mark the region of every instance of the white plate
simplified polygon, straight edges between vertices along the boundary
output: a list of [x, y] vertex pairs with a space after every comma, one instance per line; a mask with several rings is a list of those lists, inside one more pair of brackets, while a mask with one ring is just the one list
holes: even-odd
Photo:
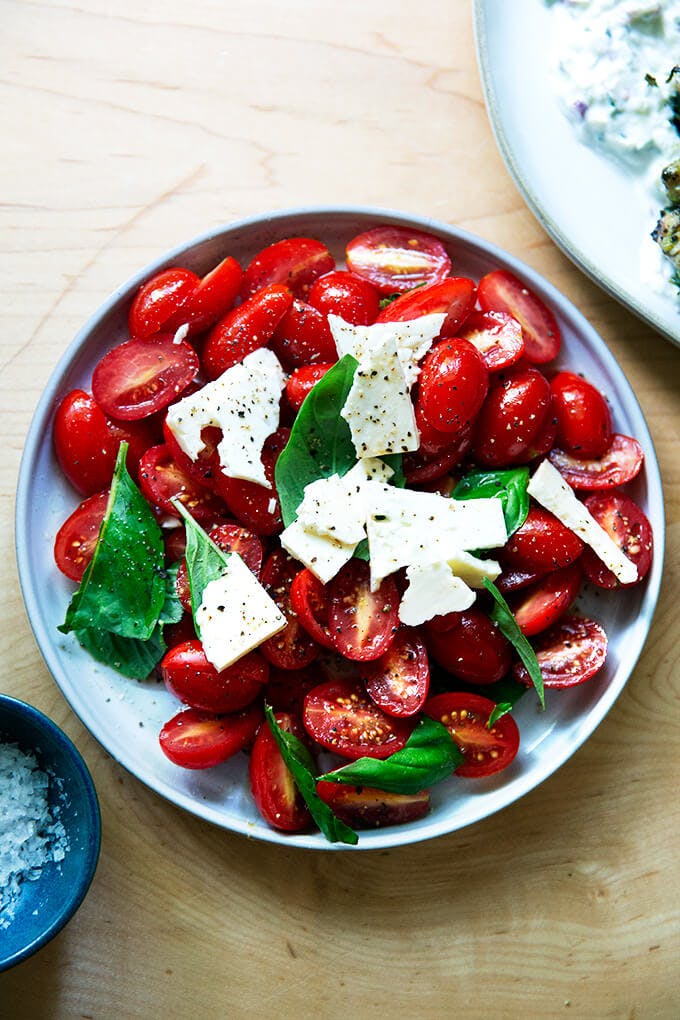
[[16, 509], [17, 560], [28, 615], [44, 660], [74, 711], [109, 753], [140, 780], [177, 805], [224, 828], [272, 842], [321, 849], [332, 848], [320, 834], [286, 835], [271, 830], [259, 817], [249, 795], [246, 758], [242, 755], [212, 770], [193, 772], [174, 767], [161, 753], [156, 734], [180, 706], [159, 682], [132, 682], [90, 659], [73, 638], [58, 634], [73, 587], [54, 567], [52, 548], [57, 529], [79, 500], [58, 469], [52, 447], [52, 417], [59, 400], [73, 387], [89, 388], [92, 369], [104, 352], [126, 337], [127, 312], [133, 294], [143, 280], [166, 265], [179, 264], [204, 273], [229, 253], [244, 263], [266, 244], [286, 236], [309, 235], [323, 239], [341, 262], [346, 241], [374, 224], [390, 222], [431, 231], [440, 237], [452, 255], [456, 272], [478, 278], [491, 268], [507, 268], [519, 274], [553, 307], [565, 336], [562, 363], [579, 369], [609, 396], [616, 429], [637, 437], [646, 453], [646, 471], [630, 491], [652, 520], [656, 546], [655, 560], [646, 584], [624, 592], [602, 594], [593, 601], [592, 614], [604, 624], [610, 643], [606, 666], [594, 680], [570, 691], [548, 692], [546, 712], [540, 712], [531, 693], [521, 700], [515, 715], [522, 735], [519, 756], [505, 772], [479, 781], [453, 778], [433, 789], [431, 814], [419, 822], [360, 834], [359, 849], [382, 848], [423, 840], [464, 827], [507, 805], [537, 785], [570, 757], [606, 714], [630, 675], [647, 635], [660, 585], [664, 536], [663, 498], [657, 462], [645, 420], [627, 381], [606, 346], [578, 311], [539, 275], [493, 245], [441, 223], [382, 210], [349, 208], [288, 211], [219, 228], [167, 254], [122, 286], [88, 322], [59, 362], [39, 403], [26, 442], [19, 478]]
[[574, 262], [606, 291], [675, 343], [680, 345], [680, 293], [668, 280], [669, 268], [650, 234], [658, 219], [659, 205], [653, 198], [645, 181], [580, 142], [561, 105], [555, 81], [554, 14], [543, 0], [474, 0], [477, 48], [488, 111], [501, 153], [522, 195], [547, 232]]

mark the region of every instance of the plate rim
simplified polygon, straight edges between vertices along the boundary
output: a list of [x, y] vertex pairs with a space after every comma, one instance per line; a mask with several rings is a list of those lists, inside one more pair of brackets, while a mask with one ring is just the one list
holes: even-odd
[[[440, 835], [449, 835], [496, 813], [536, 788], [570, 759], [603, 720], [626, 685], [645, 644], [659, 596], [665, 543], [665, 521], [662, 482], [653, 440], [634, 391], [606, 343], [576, 306], [543, 275], [494, 243], [444, 221], [382, 207], [355, 205], [340, 206], [310, 205], [275, 210], [223, 223], [199, 234], [165, 252], [128, 278], [91, 314], [56, 363], [36, 405], [25, 441], [19, 470], [15, 508], [15, 548], [20, 584], [29, 622], [43, 660], [65, 700], [87, 730], [119, 765], [159, 796], [218, 827], [266, 842], [317, 850], [381, 850], [423, 842]], [[30, 570], [27, 559], [29, 507], [33, 461], [50, 428], [56, 398], [65, 373], [90, 333], [126, 293], [180, 255], [200, 244], [231, 232], [305, 216], [323, 217], [329, 219], [353, 217], [373, 223], [389, 221], [439, 233], [451, 243], [459, 242], [492, 259], [508, 264], [571, 319], [581, 336], [585, 336], [615, 380], [616, 392], [625, 391], [639, 441], [652, 456], [646, 459], [646, 477], [650, 500], [657, 495], [660, 518], [654, 530], [655, 556], [642, 599], [640, 614], [645, 620], [644, 634], [639, 638], [623, 682], [610, 684], [584, 718], [577, 738], [565, 752], [548, 759], [503, 794], [504, 787], [479, 797], [478, 806], [463, 823], [452, 827], [443, 826], [441, 820], [375, 830], [364, 830], [357, 847], [328, 843], [320, 833], [292, 835], [255, 827], [247, 819], [217, 817], [218, 812], [183, 791], [169, 790], [165, 781], [143, 775], [109, 748], [99, 726], [91, 726], [56, 649], [56, 642], [43, 623], [35, 594], [29, 581]]]

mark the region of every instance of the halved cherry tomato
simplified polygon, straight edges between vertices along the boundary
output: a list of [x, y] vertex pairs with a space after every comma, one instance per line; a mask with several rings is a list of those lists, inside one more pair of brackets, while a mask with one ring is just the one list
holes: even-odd
[[447, 614], [443, 617], [436, 617], [425, 625], [426, 644], [431, 657], [449, 673], [469, 683], [478, 684], [489, 684], [500, 680], [510, 668], [513, 648], [494, 623], [480, 609], [472, 608], [464, 612]]
[[186, 532], [183, 525], [179, 525], [175, 527], [164, 527], [163, 532], [163, 536], [165, 548], [165, 564], [168, 566], [172, 565], [185, 556], [186, 546]]
[[474, 306], [476, 291], [476, 286], [473, 280], [463, 277], [451, 277], [432, 284], [420, 287], [401, 296], [387, 305], [378, 315], [377, 322], [389, 322], [406, 321], [426, 315], [448, 313], [439, 334], [442, 338], [456, 336], [461, 325], [466, 321]]
[[349, 271], [368, 281], [382, 294], [402, 293], [424, 283], [433, 283], [444, 279], [450, 273], [451, 261], [442, 243], [434, 235], [398, 226], [375, 227], [352, 239], [346, 247], [346, 260]]
[[503, 467], [525, 463], [546, 452], [554, 440], [556, 426], [552, 412], [550, 386], [547, 379], [536, 368], [515, 366], [506, 373], [499, 375], [492, 383], [476, 423], [474, 445], [474, 455], [481, 464], [491, 467]]
[[551, 388], [553, 409], [557, 422], [556, 442], [558, 447], [579, 458], [600, 458], [607, 452], [612, 440], [612, 420], [608, 404], [600, 392], [589, 382], [575, 373], [563, 371], [553, 377], [550, 384]]
[[503, 570], [495, 582], [498, 589], [504, 594], [512, 593], [526, 588], [546, 575], [544, 570], [530, 571], [514, 570], [516, 569], [508, 568]]
[[200, 280], [194, 290], [182, 307], [172, 315], [165, 324], [165, 328], [170, 331], [175, 331], [185, 323], [189, 326], [188, 335], [193, 336], [208, 329], [227, 313], [232, 306], [239, 292], [243, 275], [240, 265], [233, 257], [228, 256]]
[[428, 695], [430, 675], [429, 663], [426, 647], [417, 630], [401, 626], [387, 652], [376, 661], [369, 663], [364, 669], [366, 688], [369, 695], [388, 715], [399, 717], [409, 717], [420, 711]]
[[307, 396], [316, 384], [333, 365], [328, 363], [301, 366], [294, 371], [287, 380], [285, 390], [287, 400], [292, 409], [297, 412]]
[[203, 367], [209, 380], [216, 379], [227, 369], [239, 363], [249, 354], [267, 345], [279, 323], [291, 305], [292, 295], [284, 286], [274, 285], [259, 291], [238, 307], [228, 312], [211, 330], [203, 347], [202, 360]]
[[194, 461], [183, 451], [172, 430], [164, 419], [162, 425], [163, 439], [171, 454], [173, 459], [183, 471], [202, 487], [210, 489], [214, 488], [216, 466], [219, 465], [217, 447], [222, 438], [222, 432], [220, 428], [212, 426], [207, 426], [202, 429], [201, 437], [205, 445]]
[[129, 446], [125, 465], [135, 478], [139, 459], [143, 453], [153, 442], [153, 433], [144, 423], [118, 423], [106, 416], [94, 399], [82, 390], [76, 389], [68, 393], [61, 402], [55, 414], [53, 435], [56, 455], [62, 470], [69, 482], [83, 495], [91, 495], [110, 485], [120, 443], [125, 440]]
[[310, 288], [316, 279], [335, 269], [335, 260], [326, 246], [317, 240], [304, 237], [294, 237], [275, 242], [258, 253], [245, 270], [241, 291], [242, 297], [247, 298], [263, 288], [272, 284], [283, 284], [297, 297], [306, 300]]
[[273, 637], [263, 642], [259, 649], [271, 664], [281, 669], [300, 669], [310, 664], [318, 655], [319, 647], [317, 643], [299, 623], [291, 601], [291, 585], [299, 570], [299, 563], [291, 558], [284, 550], [279, 548], [274, 550], [266, 561], [263, 569], [261, 582], [286, 618], [288, 623], [285, 628]]
[[229, 713], [241, 710], [253, 702], [267, 682], [269, 673], [269, 664], [255, 651], [249, 653], [224, 670], [219, 671], [207, 660], [201, 641], [191, 640], [174, 647], [166, 653], [160, 664], [162, 678], [168, 690], [184, 703], [194, 708], [215, 713]]
[[586, 508], [622, 551], [626, 557], [636, 565], [638, 572], [637, 580], [628, 585], [623, 585], [590, 547], [585, 549], [582, 560], [587, 579], [602, 588], [630, 587], [641, 582], [649, 571], [653, 556], [653, 532], [648, 519], [640, 507], [627, 495], [614, 491], [591, 494], [585, 501]]
[[419, 398], [424, 415], [430, 424], [440, 431], [458, 435], [473, 422], [481, 408], [487, 393], [489, 382], [487, 369], [479, 352], [468, 340], [441, 340], [429, 351], [423, 362], [419, 386]]
[[[260, 728], [250, 756], [249, 771], [251, 791], [258, 810], [265, 821], [274, 828], [288, 832], [300, 832], [310, 827], [312, 823], [311, 816], [289, 770], [284, 761], [275, 738], [267, 722]], [[302, 727], [296, 717], [289, 713], [277, 712], [274, 716], [280, 728], [304, 740]]]
[[254, 738], [262, 719], [262, 707], [258, 704], [254, 704], [239, 713], [227, 715], [217, 715], [196, 709], [187, 709], [180, 712], [165, 724], [158, 735], [162, 751], [173, 763], [184, 768], [200, 769], [213, 767], [223, 762], [248, 746]]
[[368, 787], [360, 787], [323, 780], [317, 782], [316, 791], [321, 800], [329, 806], [337, 817], [354, 829], [379, 828], [413, 822], [425, 816], [430, 809], [430, 796], [427, 790], [414, 794], [396, 794]]
[[386, 652], [393, 640], [398, 627], [399, 594], [393, 577], [386, 578], [375, 592], [370, 591], [370, 571], [367, 563], [355, 558], [345, 565], [327, 586], [328, 598], [328, 627], [335, 649], [347, 658], [360, 661], [369, 661], [377, 659]]
[[215, 478], [215, 490], [225, 502], [231, 512], [243, 526], [249, 528], [258, 535], [267, 536], [281, 532], [283, 525], [279, 501], [274, 485], [275, 466], [279, 455], [287, 443], [290, 433], [288, 429], [280, 428], [266, 439], [263, 449], [262, 460], [265, 476], [273, 488], [268, 488], [249, 481], [227, 477], [217, 466]]
[[498, 311], [507, 312], [519, 322], [522, 328], [525, 346], [525, 356], [532, 364], [544, 364], [557, 357], [561, 346], [561, 333], [556, 319], [549, 307], [514, 274], [507, 270], [496, 270], [484, 276], [479, 282], [477, 297], [482, 311]]
[[144, 339], [158, 332], [174, 314], [185, 305], [200, 283], [200, 278], [192, 271], [177, 266], [162, 271], [156, 274], [139, 288], [133, 300], [129, 314], [129, 329], [131, 337]]
[[547, 573], [567, 566], [579, 557], [583, 549], [583, 543], [579, 537], [548, 511], [541, 508], [531, 507], [524, 523], [514, 533], [502, 551], [501, 556], [504, 566], [525, 572], [540, 572]]
[[309, 292], [308, 303], [325, 315], [332, 313], [339, 316], [345, 321], [355, 325], [369, 325], [375, 321], [379, 310], [379, 295], [371, 284], [357, 276], [344, 271], [333, 271], [316, 280]]
[[458, 443], [458, 435], [453, 435], [449, 432], [442, 431], [431, 425], [424, 413], [422, 402], [419, 395], [414, 404], [415, 417], [420, 443], [417, 453], [427, 457], [435, 457], [452, 449]]
[[471, 312], [458, 336], [471, 342], [480, 353], [488, 371], [499, 371], [509, 367], [520, 359], [524, 352], [524, 340], [521, 326], [510, 314], [503, 312], [482, 312]]
[[578, 459], [557, 448], [550, 451], [549, 458], [572, 488], [585, 491], [601, 490], [619, 487], [632, 480], [640, 471], [644, 458], [644, 452], [638, 441], [631, 437], [614, 433], [610, 447], [601, 459], [594, 460]]
[[331, 333], [327, 317], [310, 305], [295, 298], [290, 307], [281, 320], [271, 340], [272, 348], [286, 368], [294, 368], [309, 364], [334, 364], [338, 359], [336, 346]]
[[[422, 486], [430, 484], [445, 477], [457, 465], [461, 462], [472, 446], [473, 431], [471, 425], [462, 430], [460, 434], [456, 436], [448, 435], [452, 441], [448, 448], [437, 454], [428, 454], [421, 450], [403, 455], [403, 468], [406, 480], [409, 486]], [[434, 431], [430, 431], [426, 442], [430, 442]]]
[[307, 695], [304, 702], [303, 721], [306, 730], [317, 743], [345, 758], [356, 759], [363, 756], [384, 759], [404, 746], [413, 728], [413, 720], [399, 719], [387, 715], [370, 699], [361, 683], [340, 680], [325, 682], [312, 689]]
[[505, 769], [515, 758], [519, 747], [519, 731], [513, 718], [508, 714], [504, 715], [489, 728], [488, 723], [495, 706], [494, 702], [482, 696], [463, 692], [448, 692], [435, 696], [426, 703], [424, 710], [427, 715], [446, 726], [465, 758], [464, 763], [455, 770], [456, 775], [471, 778], [485, 777]]
[[[534, 643], [536, 655], [546, 688], [564, 688], [577, 685], [593, 677], [604, 665], [607, 649], [607, 637], [601, 626], [593, 620], [574, 616], [566, 616], [550, 629], [542, 633]], [[516, 680], [531, 687], [532, 682], [524, 665], [518, 662], [513, 668], [513, 674]]]
[[225, 506], [219, 497], [207, 489], [196, 484], [192, 477], [185, 473], [174, 460], [167, 446], [163, 444], [149, 448], [142, 457], [139, 467], [139, 482], [142, 493], [149, 502], [174, 517], [181, 516], [170, 500], [176, 496], [199, 523], [213, 523], [225, 516]]
[[578, 594], [582, 580], [583, 574], [580, 561], [549, 574], [523, 593], [521, 597], [513, 602], [511, 607], [520, 630], [527, 636], [532, 636], [552, 626], [569, 608]]
[[173, 624], [165, 624], [163, 632], [163, 638], [168, 649], [171, 649], [180, 644], [197, 639], [193, 618], [190, 612], [185, 612], [179, 621]]
[[109, 494], [107, 490], [89, 497], [82, 502], [64, 522], [57, 533], [54, 546], [54, 555], [56, 564], [60, 571], [73, 581], [80, 582], [93, 554], [107, 506]]
[[305, 695], [318, 684], [323, 675], [320, 671], [316, 662], [302, 670], [284, 670], [271, 666], [269, 677], [265, 692], [265, 699], [275, 712], [293, 712], [297, 715], [302, 715]]
[[296, 574], [292, 581], [290, 594], [292, 607], [303, 627], [317, 643], [328, 649], [334, 649], [334, 644], [328, 629], [328, 600], [325, 586], [305, 567]]
[[168, 406], [189, 386], [199, 370], [199, 359], [193, 348], [183, 340], [176, 344], [171, 333], [157, 333], [145, 340], [133, 339], [115, 347], [100, 360], [93, 372], [92, 387], [94, 398], [107, 415], [127, 421], [142, 419]]

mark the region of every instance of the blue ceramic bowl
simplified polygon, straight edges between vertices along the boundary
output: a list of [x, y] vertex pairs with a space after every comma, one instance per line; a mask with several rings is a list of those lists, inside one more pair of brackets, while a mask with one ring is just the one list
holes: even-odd
[[101, 822], [98, 801], [92, 779], [80, 754], [72, 742], [56, 724], [32, 706], [8, 696], [0, 695], [0, 742], [15, 744], [23, 751], [35, 754], [39, 767], [50, 775], [49, 804], [53, 817], [64, 825], [69, 847], [62, 862], [48, 862], [37, 880], [24, 882], [9, 927], [0, 930], [0, 972], [30, 956], [55, 936], [67, 923], [81, 904], [94, 876], [100, 850]]

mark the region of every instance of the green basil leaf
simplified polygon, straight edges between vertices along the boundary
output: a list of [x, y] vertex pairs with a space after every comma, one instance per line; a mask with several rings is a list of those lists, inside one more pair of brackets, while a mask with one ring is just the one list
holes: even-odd
[[504, 470], [481, 470], [470, 472], [461, 479], [453, 491], [452, 497], [456, 499], [468, 499], [497, 497], [501, 499], [508, 537], [523, 524], [529, 511], [529, 496], [527, 490], [529, 478], [529, 469], [525, 467]]
[[176, 585], [176, 581], [180, 563], [178, 562], [164, 570], [165, 590], [165, 599], [159, 617], [159, 623], [164, 624], [171, 624], [179, 622], [182, 618], [184, 610], [178, 595]]
[[445, 779], [463, 762], [464, 757], [445, 726], [433, 719], [423, 715], [403, 748], [383, 760], [365, 757], [324, 775], [320, 779], [333, 782], [372, 787], [397, 794], [412, 794], [420, 792]]
[[525, 636], [520, 629], [507, 603], [495, 585], [484, 577], [483, 582], [485, 587], [493, 597], [495, 604], [490, 615], [491, 619], [496, 623], [503, 634], [515, 648], [527, 670], [537, 693], [542, 707], [545, 708], [544, 688], [542, 674], [534, 650]]
[[321, 799], [316, 792], [315, 766], [309, 751], [297, 737], [281, 729], [276, 721], [273, 710], [269, 705], [265, 705], [265, 716], [287, 767], [316, 824], [329, 842], [339, 842], [355, 845], [359, 842], [356, 832], [339, 819]]
[[148, 640], [154, 631], [165, 599], [165, 582], [163, 574], [164, 547], [161, 530], [154, 517], [148, 504], [132, 481], [125, 465], [127, 442], [120, 445], [112, 481], [108, 504], [92, 559], [68, 608], [65, 621], [58, 629], [63, 632], [99, 630], [142, 641]]
[[512, 711], [513, 704], [509, 702], [497, 702], [490, 716], [486, 728], [490, 730], [497, 720]]
[[197, 633], [200, 639], [200, 632], [196, 614], [201, 604], [204, 590], [210, 582], [222, 576], [228, 563], [229, 554], [220, 549], [189, 513], [178, 498], [174, 498], [172, 502], [184, 520], [186, 531], [186, 545], [185, 556], [191, 597], [192, 613]]
[[88, 629], [75, 631], [75, 636], [79, 642], [96, 660], [109, 666], [125, 676], [134, 679], [146, 679], [160, 660], [167, 648], [162, 635], [162, 627], [158, 624], [149, 639], [144, 641], [126, 637], [100, 630]]

